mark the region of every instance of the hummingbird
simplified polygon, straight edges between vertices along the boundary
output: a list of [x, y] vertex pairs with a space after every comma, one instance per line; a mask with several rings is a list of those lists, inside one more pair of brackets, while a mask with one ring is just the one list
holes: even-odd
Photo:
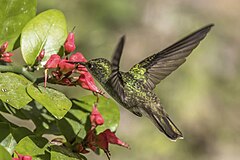
[[155, 125], [155, 126], [169, 138], [174, 141], [178, 139], [183, 139], [183, 135], [181, 132], [173, 122], [163, 107], [160, 100], [153, 91], [154, 87], [186, 61], [186, 57], [199, 45], [200, 41], [204, 39], [214, 24], [210, 24], [196, 31], [159, 52], [152, 55], [143, 60], [139, 63], [135, 64], [128, 72], [123, 72], [119, 70], [119, 65], [125, 42], [125, 36], [121, 36], [114, 53], [111, 62], [103, 58], [98, 58], [90, 60], [86, 62], [73, 62], [78, 65], [84, 65], [93, 76], [101, 85], [109, 95], [115, 99], [119, 104], [127, 109], [137, 116], [141, 117], [143, 115], [148, 117]]

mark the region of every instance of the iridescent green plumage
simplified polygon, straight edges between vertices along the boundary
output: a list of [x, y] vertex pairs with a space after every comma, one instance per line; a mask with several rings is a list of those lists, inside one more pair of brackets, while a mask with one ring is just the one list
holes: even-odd
[[193, 49], [197, 47], [201, 40], [204, 39], [207, 34], [213, 25], [208, 25], [184, 38], [167, 48], [145, 59], [139, 63], [135, 65], [127, 72], [123, 72], [119, 71], [119, 66], [120, 60], [124, 45], [125, 37], [122, 37], [115, 51], [112, 61], [110, 63], [108, 60], [101, 58], [95, 59], [88, 61], [85, 65], [91, 73], [100, 83], [107, 92], [120, 104], [124, 107], [129, 110], [136, 115], [139, 116], [145, 115], [150, 118], [160, 131], [164, 133], [168, 137], [173, 140], [184, 137], [181, 132], [171, 120], [166, 112], [161, 105], [160, 100], [152, 91], [158, 83], [179, 67], [183, 63], [185, 62], [187, 56], [191, 53]]

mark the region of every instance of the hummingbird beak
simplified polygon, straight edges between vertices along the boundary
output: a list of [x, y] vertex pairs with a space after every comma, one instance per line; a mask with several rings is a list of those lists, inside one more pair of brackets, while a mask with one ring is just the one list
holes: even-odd
[[86, 66], [86, 63], [88, 62], [67, 62], [69, 63], [77, 65], [81, 65]]

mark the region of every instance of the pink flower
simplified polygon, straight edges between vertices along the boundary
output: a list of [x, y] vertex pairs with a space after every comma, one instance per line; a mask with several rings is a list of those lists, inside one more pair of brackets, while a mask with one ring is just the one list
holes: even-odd
[[67, 62], [69, 62], [69, 61], [65, 59], [62, 59], [59, 63], [59, 67], [61, 72], [66, 73], [67, 73], [74, 70], [75, 69], [75, 65]]
[[4, 53], [6, 50], [8, 46], [8, 42], [6, 42], [2, 44], [0, 48], [0, 53]]
[[[83, 53], [77, 52], [76, 53], [70, 56], [69, 59], [70, 62], [87, 62], [86, 58], [81, 54]], [[82, 66], [83, 65], [79, 65], [78, 64], [77, 69], [79, 72], [79, 73], [83, 73], [84, 75], [84, 72], [88, 72], [86, 67]]]
[[59, 55], [55, 54], [51, 55], [44, 67], [47, 69], [53, 68], [57, 68], [59, 63], [61, 59]]
[[86, 72], [82, 73], [79, 77], [78, 82], [81, 86], [82, 88], [93, 91], [93, 92], [100, 93], [100, 91], [95, 84], [94, 80], [90, 73], [89, 72]]
[[3, 62], [11, 63], [12, 61], [10, 57], [1, 57], [0, 60], [5, 61]]
[[32, 157], [27, 155], [22, 157], [24, 158], [21, 160], [32, 160]]
[[0, 48], [0, 60], [6, 62], [7, 63], [11, 63], [12, 62], [11, 57], [12, 55], [13, 57], [13, 54], [8, 52], [5, 52], [8, 46], [8, 42], [6, 42], [2, 44]]
[[94, 104], [93, 107], [90, 117], [91, 125], [92, 125], [92, 129], [96, 128], [98, 125], [102, 125], [104, 122], [104, 120], [102, 116], [98, 110], [96, 104]]
[[12, 160], [32, 160], [32, 157], [28, 155], [24, 155], [20, 154], [15, 151], [16, 155], [17, 153], [18, 158], [12, 158]]
[[13, 56], [13, 53], [7, 52], [4, 53], [0, 55], [3, 57], [9, 57]]
[[69, 57], [69, 61], [74, 62], [87, 62], [87, 61], [83, 55], [81, 54], [83, 53], [77, 52], [74, 54], [73, 54]]
[[39, 62], [44, 58], [45, 54], [45, 50], [43, 49], [39, 54], [37, 58], [38, 63]]
[[64, 47], [66, 52], [69, 53], [73, 52], [75, 49], [76, 48], [75, 43], [74, 33], [70, 32], [68, 35], [68, 36], [65, 43], [64, 42]]

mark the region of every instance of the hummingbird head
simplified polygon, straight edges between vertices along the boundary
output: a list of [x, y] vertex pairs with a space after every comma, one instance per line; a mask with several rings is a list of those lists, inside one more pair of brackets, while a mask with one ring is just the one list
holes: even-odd
[[107, 59], [101, 58], [96, 58], [98, 59], [94, 59], [90, 60], [84, 64], [84, 65], [93, 76], [101, 83], [106, 83], [111, 74], [112, 70], [111, 69], [111, 64]]

